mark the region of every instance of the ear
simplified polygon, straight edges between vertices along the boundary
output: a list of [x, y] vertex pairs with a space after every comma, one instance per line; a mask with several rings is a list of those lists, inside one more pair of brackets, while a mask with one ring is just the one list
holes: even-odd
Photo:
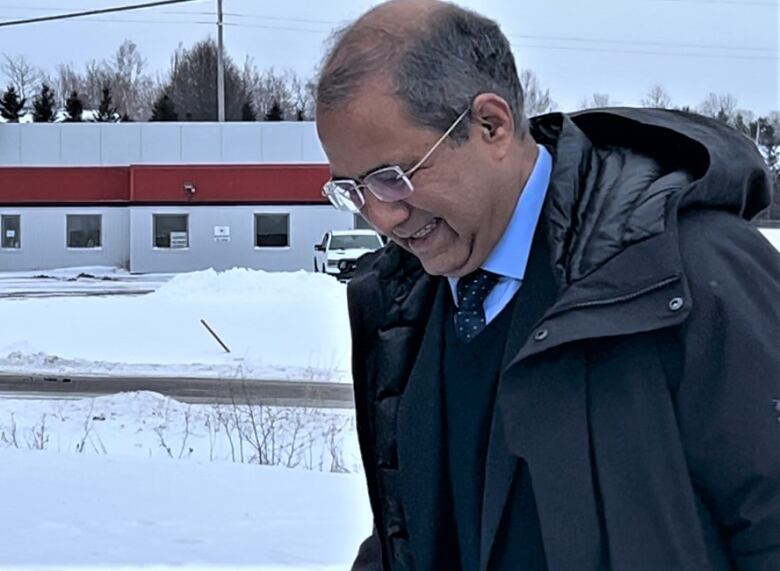
[[494, 146], [496, 151], [503, 155], [506, 149], [514, 138], [514, 118], [510, 107], [504, 98], [494, 93], [486, 92], [475, 97], [472, 104], [472, 118], [479, 131], [479, 135], [484, 142]]

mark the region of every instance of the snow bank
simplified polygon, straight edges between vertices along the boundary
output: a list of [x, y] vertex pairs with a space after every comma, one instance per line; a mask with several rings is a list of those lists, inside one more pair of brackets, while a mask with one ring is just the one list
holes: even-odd
[[215, 302], [224, 301], [230, 303], [245, 301], [250, 303], [265, 302], [272, 299], [276, 303], [299, 303], [313, 297], [317, 303], [327, 303], [338, 302], [345, 294], [345, 286], [331, 277], [323, 274], [303, 271], [293, 272], [269, 272], [244, 268], [236, 268], [220, 272], [211, 269], [177, 275], [157, 290], [152, 298], [188, 302]]
[[[91, 375], [224, 377], [350, 381], [350, 339], [345, 286], [329, 276], [304, 272], [282, 273], [235, 269], [224, 272], [206, 271], [177, 275], [153, 293], [141, 296], [77, 297], [14, 300], [0, 300], [0, 372], [27, 374], [50, 374]], [[200, 323], [204, 319], [232, 351], [227, 354]]]

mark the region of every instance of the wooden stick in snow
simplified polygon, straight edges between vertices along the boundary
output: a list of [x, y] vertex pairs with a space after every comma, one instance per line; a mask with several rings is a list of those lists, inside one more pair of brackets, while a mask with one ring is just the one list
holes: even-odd
[[211, 328], [204, 319], [199, 320], [202, 324], [208, 331], [216, 340], [227, 353], [231, 352], [230, 350], [223, 342], [219, 337]]

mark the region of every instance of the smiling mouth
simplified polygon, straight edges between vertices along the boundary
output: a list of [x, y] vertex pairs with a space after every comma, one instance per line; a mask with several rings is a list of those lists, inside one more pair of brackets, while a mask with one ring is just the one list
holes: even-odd
[[439, 218], [434, 218], [433, 220], [420, 229], [410, 236], [411, 239], [416, 240], [422, 239], [428, 235], [435, 230], [438, 226], [441, 219]]

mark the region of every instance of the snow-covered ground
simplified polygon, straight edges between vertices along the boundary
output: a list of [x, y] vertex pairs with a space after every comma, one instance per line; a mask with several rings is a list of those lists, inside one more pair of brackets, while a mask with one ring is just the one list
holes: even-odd
[[[170, 276], [134, 276], [106, 268], [78, 268], [45, 272], [46, 278], [32, 278], [37, 273], [0, 273], [0, 373], [146, 376], [227, 377], [350, 382], [349, 333], [345, 286], [329, 276], [307, 272], [279, 273], [238, 269], [221, 272], [210, 270]], [[1, 297], [4, 291], [28, 291], [32, 289], [89, 294], [84, 296], [35, 298]], [[101, 291], [114, 290], [118, 287], [157, 290], [145, 295], [99, 295]], [[202, 324], [203, 318], [232, 352], [226, 353]]]
[[349, 412], [237, 406], [184, 405], [153, 393], [130, 393], [79, 401], [0, 400], [0, 570], [14, 567], [58, 569], [135, 568], [236, 569], [347, 569], [372, 523], [360, 472], [353, 418]]
[[[0, 399], [0, 569], [92, 570], [141, 569], [341, 570], [348, 569], [360, 543], [370, 531], [371, 519], [359, 459], [353, 411], [270, 407], [243, 402], [227, 405], [186, 405], [154, 393], [143, 392], [80, 400]], [[238, 269], [220, 273], [208, 271], [172, 276], [134, 276], [109, 268], [77, 268], [47, 272], [0, 275], [0, 373], [93, 375], [217, 377], [349, 381], [349, 332], [344, 285], [327, 276], [307, 273], [271, 273]], [[201, 324], [203, 318], [232, 351], [227, 354]], [[121, 287], [127, 293], [153, 291], [142, 295], [115, 295]]]

